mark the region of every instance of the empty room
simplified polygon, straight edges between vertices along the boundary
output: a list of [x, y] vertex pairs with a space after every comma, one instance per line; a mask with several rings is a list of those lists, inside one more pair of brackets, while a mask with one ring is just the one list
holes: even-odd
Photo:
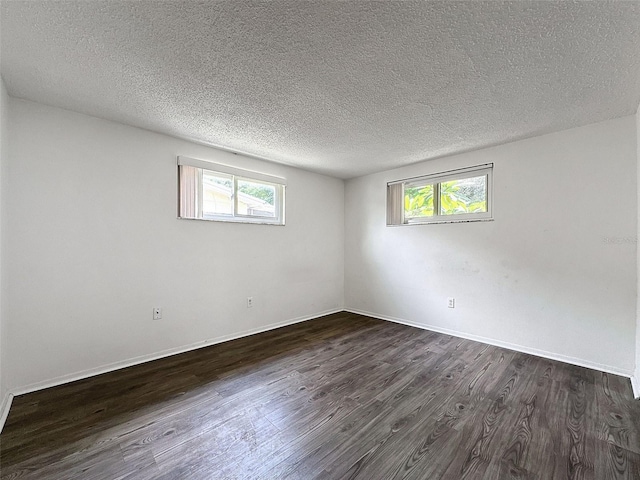
[[638, 271], [640, 126], [640, 1], [384, 1], [0, 0], [0, 479], [76, 480], [389, 479], [461, 480], [640, 479], [640, 331]]

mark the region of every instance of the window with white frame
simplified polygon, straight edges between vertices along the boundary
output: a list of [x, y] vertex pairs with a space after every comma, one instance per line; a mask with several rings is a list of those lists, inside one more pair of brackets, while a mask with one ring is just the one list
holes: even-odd
[[401, 225], [479, 221], [492, 219], [492, 183], [493, 163], [391, 182], [387, 183], [387, 225]]
[[286, 180], [283, 178], [206, 161], [180, 156], [178, 160], [179, 188], [179, 218], [234, 222], [284, 225], [284, 213]]

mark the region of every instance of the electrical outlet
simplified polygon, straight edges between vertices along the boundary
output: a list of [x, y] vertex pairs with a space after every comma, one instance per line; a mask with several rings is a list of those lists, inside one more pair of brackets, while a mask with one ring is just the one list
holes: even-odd
[[158, 320], [162, 319], [162, 308], [160, 307], [155, 307], [153, 310], [153, 320]]
[[253, 297], [247, 297], [247, 308], [252, 308], [253, 306]]
[[455, 308], [455, 298], [451, 297], [448, 297], [448, 308]]

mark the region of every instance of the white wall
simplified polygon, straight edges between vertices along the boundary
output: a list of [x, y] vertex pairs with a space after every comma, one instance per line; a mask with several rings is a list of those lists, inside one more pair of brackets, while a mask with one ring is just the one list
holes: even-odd
[[[188, 347], [231, 337], [289, 321], [347, 308], [627, 374], [633, 373], [636, 330], [637, 122], [632, 116], [350, 180], [345, 186], [340, 180], [224, 152], [166, 136], [22, 100], [8, 99], [10, 146], [2, 154], [0, 207], [2, 211], [1, 254], [3, 284], [0, 289], [2, 350], [0, 369], [2, 386], [18, 393]], [[287, 177], [287, 227], [280, 227], [177, 220], [175, 157], [179, 154], [218, 161]], [[385, 224], [385, 185], [387, 181], [494, 161], [494, 222], [386, 228]], [[164, 320], [152, 322], [152, 307], [162, 306]], [[456, 309], [446, 309], [447, 296], [456, 296]], [[246, 296], [254, 296], [255, 308], [246, 309]], [[0, 107], [6, 123], [6, 100], [3, 96]], [[6, 131], [1, 131], [0, 140], [6, 147]], [[13, 360], [7, 373], [6, 358]]]
[[6, 360], [7, 352], [5, 329], [4, 300], [5, 298], [4, 291], [6, 287], [5, 275], [4, 254], [6, 232], [5, 225], [5, 200], [7, 179], [6, 170], [8, 163], [7, 159], [8, 145], [8, 97], [4, 83], [0, 76], [0, 431], [4, 423], [3, 414], [7, 413], [6, 407], [9, 393], [7, 383], [7, 377], [6, 372], [8, 364]]
[[[637, 306], [636, 325], [635, 358], [635, 374], [632, 379], [632, 383], [635, 397], [640, 399], [640, 263], [638, 263], [637, 282]], [[638, 177], [637, 182], [638, 204], [638, 229], [636, 238], [638, 249], [638, 254], [640, 259], [640, 230], [640, 105], [636, 114], [636, 138]]]
[[[637, 197], [635, 120], [630, 116], [496, 147], [440, 159], [347, 181], [345, 191], [346, 229], [345, 266], [345, 308], [546, 355], [624, 374], [633, 373], [636, 312], [636, 249]], [[385, 227], [385, 186], [388, 181], [485, 163], [494, 162], [494, 222]], [[456, 309], [447, 309], [446, 297], [456, 297]]]
[[[19, 392], [151, 357], [159, 353], [228, 338], [288, 321], [316, 316], [343, 308], [344, 282], [344, 181], [216, 150], [166, 136], [22, 100], [10, 99], [10, 121], [8, 235], [4, 267], [10, 280], [5, 301], [10, 358], [15, 360], [9, 376], [11, 390]], [[286, 227], [177, 220], [177, 154], [211, 160], [287, 177]], [[163, 307], [163, 320], [152, 322], [152, 307]], [[245, 297], [253, 295], [254, 307], [247, 310]]]

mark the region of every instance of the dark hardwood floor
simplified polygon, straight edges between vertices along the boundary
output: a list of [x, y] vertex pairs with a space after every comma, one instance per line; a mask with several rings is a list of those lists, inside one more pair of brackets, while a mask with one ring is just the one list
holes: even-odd
[[7, 423], [0, 437], [1, 479], [317, 479], [596, 479], [640, 479], [640, 402], [633, 401], [628, 379], [436, 333], [346, 313], [341, 313], [15, 398]]

